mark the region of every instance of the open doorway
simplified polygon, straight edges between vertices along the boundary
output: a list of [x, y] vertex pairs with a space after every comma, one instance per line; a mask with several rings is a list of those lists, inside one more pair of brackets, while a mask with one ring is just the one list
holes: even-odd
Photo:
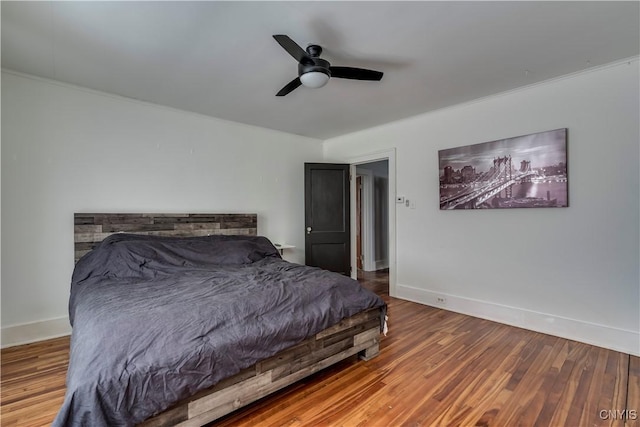
[[381, 295], [393, 295], [395, 290], [394, 270], [395, 266], [395, 236], [395, 218], [395, 191], [395, 163], [395, 150], [376, 154], [352, 161], [352, 174], [355, 178], [352, 182], [352, 190], [354, 206], [352, 210], [352, 223], [355, 231], [352, 246], [353, 258], [352, 265], [357, 266], [352, 276], [360, 281], [366, 287]]

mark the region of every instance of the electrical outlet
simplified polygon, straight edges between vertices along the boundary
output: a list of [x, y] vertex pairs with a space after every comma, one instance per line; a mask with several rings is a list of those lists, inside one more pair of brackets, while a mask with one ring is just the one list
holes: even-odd
[[436, 299], [436, 303], [442, 305], [446, 305], [447, 301], [445, 297], [441, 296], [437, 296]]

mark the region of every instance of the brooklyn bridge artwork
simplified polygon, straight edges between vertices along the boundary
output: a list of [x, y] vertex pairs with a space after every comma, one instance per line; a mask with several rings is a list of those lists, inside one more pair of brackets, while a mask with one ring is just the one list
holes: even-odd
[[439, 151], [440, 189], [440, 210], [458, 209], [532, 208], [539, 207], [568, 207], [567, 145], [567, 129], [563, 128], [532, 134], [442, 150]]

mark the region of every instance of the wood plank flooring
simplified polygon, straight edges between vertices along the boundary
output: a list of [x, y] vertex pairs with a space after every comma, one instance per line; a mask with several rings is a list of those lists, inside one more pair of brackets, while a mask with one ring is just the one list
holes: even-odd
[[[525, 330], [388, 297], [380, 274], [361, 279], [364, 286], [376, 289], [389, 304], [389, 334], [382, 339], [380, 355], [368, 362], [349, 359], [213, 423], [210, 427], [245, 426], [573, 426], [640, 426], [640, 358], [564, 339]], [[68, 336], [39, 343], [5, 349], [1, 353], [0, 425], [25, 427], [50, 425], [62, 401], [68, 356]]]
[[0, 384], [0, 427], [42, 426], [50, 425], [62, 404], [65, 390], [65, 383], [69, 354], [69, 336], [31, 344], [8, 348], [1, 351]]

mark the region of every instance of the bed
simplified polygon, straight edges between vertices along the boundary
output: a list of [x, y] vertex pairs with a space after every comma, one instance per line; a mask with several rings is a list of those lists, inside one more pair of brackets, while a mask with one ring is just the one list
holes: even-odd
[[150, 214], [75, 214], [75, 250], [77, 263], [72, 278], [69, 313], [73, 328], [65, 399], [53, 426], [201, 426], [337, 362], [357, 354], [367, 360], [377, 355], [380, 333], [384, 325], [386, 306], [380, 298], [348, 277], [316, 268], [285, 262], [268, 238], [257, 236], [257, 214], [154, 215]]

